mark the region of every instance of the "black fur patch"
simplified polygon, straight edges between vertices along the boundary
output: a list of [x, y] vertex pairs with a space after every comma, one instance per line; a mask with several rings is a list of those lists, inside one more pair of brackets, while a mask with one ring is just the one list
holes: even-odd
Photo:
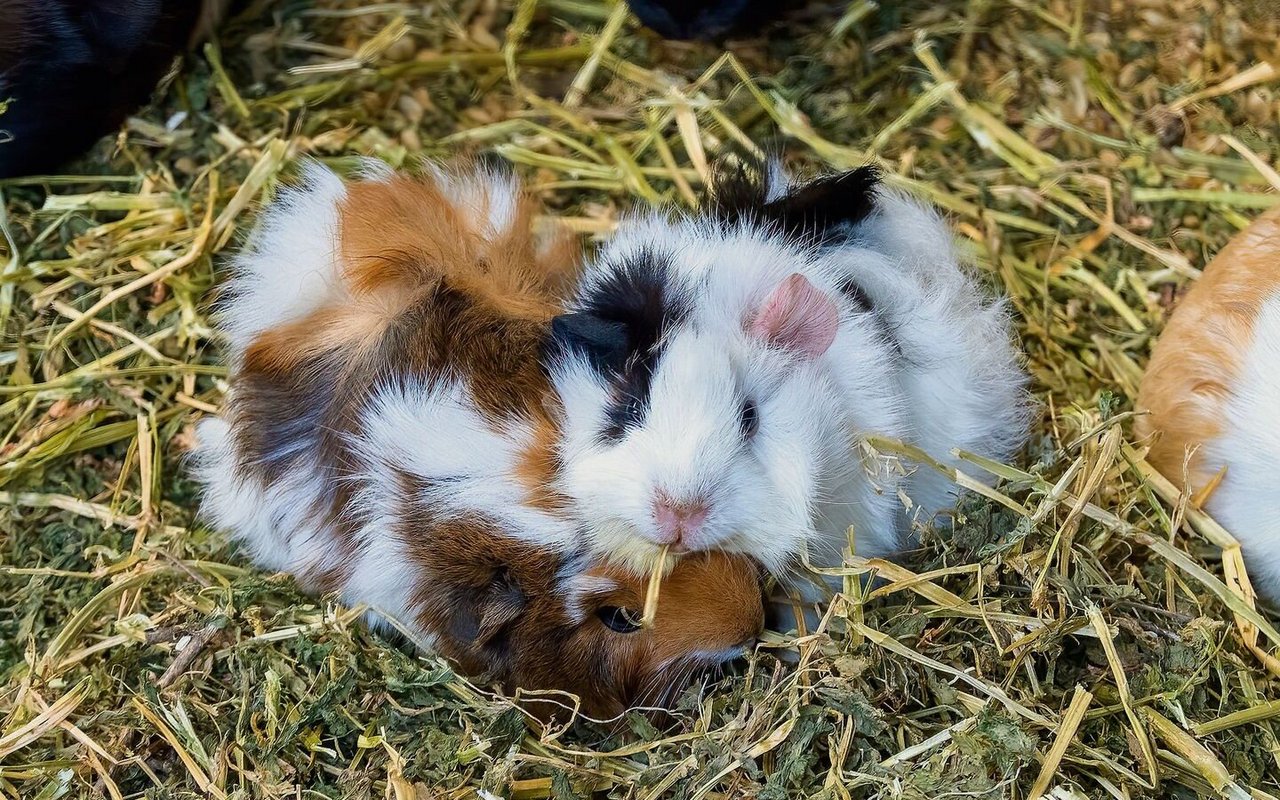
[[736, 34], [757, 35], [764, 24], [782, 15], [792, 7], [800, 5], [800, 0], [718, 0], [711, 2], [704, 0], [628, 0], [629, 6], [642, 23], [667, 39], [684, 40], [722, 41], [725, 37]]
[[336, 432], [348, 427], [349, 420], [336, 419], [332, 408], [324, 401], [336, 392], [341, 365], [328, 357], [321, 357], [303, 370], [285, 372], [261, 368], [250, 360], [235, 378], [235, 400], [231, 412], [231, 425], [238, 439], [242, 470], [257, 475], [270, 484], [280, 480], [286, 471], [299, 463], [315, 461], [318, 453], [332, 457], [315, 466], [320, 469], [331, 469], [338, 456], [345, 451]]
[[716, 179], [708, 207], [715, 217], [728, 222], [748, 220], [772, 225], [783, 232], [822, 245], [839, 238], [845, 228], [866, 218], [876, 208], [874, 191], [880, 182], [877, 170], [870, 165], [834, 175], [824, 176], [790, 189], [786, 195], [771, 201], [767, 199], [769, 186], [762, 165], [734, 167], [722, 172]]
[[873, 310], [873, 304], [870, 297], [862, 286], [851, 279], [848, 279], [840, 284], [839, 289], [853, 305], [854, 310], [860, 313], [868, 312]]
[[566, 354], [585, 354], [598, 371], [611, 377], [614, 389], [602, 438], [614, 442], [643, 419], [648, 407], [651, 378], [661, 355], [663, 334], [687, 316], [688, 309], [673, 278], [670, 262], [664, 257], [647, 250], [612, 268], [603, 279], [590, 285], [579, 299], [577, 311], [557, 317], [552, 324], [551, 358]]
[[7, 135], [0, 138], [0, 178], [37, 174], [54, 170], [92, 145], [96, 139], [116, 129], [126, 117], [146, 102], [175, 58], [182, 52], [199, 16], [201, 3], [193, 0], [0, 0], [0, 99], [13, 99], [0, 124]]
[[592, 312], [583, 311], [559, 315], [552, 320], [551, 336], [563, 349], [585, 353], [598, 370], [612, 369], [620, 371], [624, 365], [629, 352], [628, 330], [625, 323], [604, 319]]
[[883, 314], [874, 304], [871, 298], [864, 288], [850, 278], [839, 285], [839, 290], [850, 302], [855, 312], [862, 314], [870, 314], [873, 322], [879, 329], [884, 340], [892, 347], [894, 352], [901, 359], [903, 355], [900, 342], [888, 321]]

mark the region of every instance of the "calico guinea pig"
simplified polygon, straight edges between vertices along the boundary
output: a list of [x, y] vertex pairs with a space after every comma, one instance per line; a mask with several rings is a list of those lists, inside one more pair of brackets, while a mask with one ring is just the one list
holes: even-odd
[[1155, 347], [1140, 386], [1137, 408], [1148, 413], [1136, 420], [1137, 433], [1152, 437], [1148, 461], [1176, 484], [1199, 493], [1221, 473], [1223, 478], [1206, 500], [1206, 509], [1241, 542], [1250, 578], [1261, 594], [1280, 602], [1280, 515], [1276, 514], [1280, 490], [1280, 431], [1275, 421], [1280, 404], [1280, 207], [1266, 211], [1220, 251], [1177, 305]]
[[1001, 461], [1021, 447], [1029, 424], [1024, 378], [1004, 304], [992, 301], [958, 261], [947, 226], [932, 210], [885, 188], [869, 167], [797, 184], [772, 165], [726, 172], [700, 212], [687, 214], [642, 211], [622, 223], [617, 233], [586, 265], [567, 312], [555, 320], [547, 369], [562, 404], [557, 488], [585, 524], [597, 553], [644, 563], [664, 544], [676, 551], [724, 550], [751, 555], [781, 573], [805, 551], [818, 566], [838, 565], [851, 527], [859, 556], [889, 556], [909, 542], [912, 521], [930, 519], [954, 504], [956, 486], [932, 469], [884, 462], [861, 444], [868, 433], [903, 439], [945, 463], [956, 464], [955, 447]]
[[207, 32], [230, 0], [3, 0], [0, 4], [0, 104], [8, 103], [0, 117], [0, 178], [47, 172], [84, 151], [97, 139], [117, 127], [130, 112], [145, 104], [158, 82], [178, 54]]
[[762, 627], [760, 570], [750, 559], [718, 554], [680, 560], [663, 583], [654, 627], [636, 627], [645, 579], [582, 553], [582, 526], [556, 488], [558, 405], [539, 361], [579, 257], [567, 238], [535, 239], [530, 230], [534, 207], [507, 173], [434, 169], [419, 179], [371, 165], [364, 178], [349, 185], [314, 164], [300, 187], [285, 190], [263, 216], [255, 241], [235, 259], [220, 313], [231, 366], [230, 388], [220, 418], [203, 421], [194, 458], [207, 517], [245, 544], [260, 566], [292, 572], [311, 590], [336, 593], [404, 622], [469, 673], [485, 673], [513, 687], [575, 691], [594, 716], [615, 714], [630, 704], [668, 701], [691, 670], [737, 657]]

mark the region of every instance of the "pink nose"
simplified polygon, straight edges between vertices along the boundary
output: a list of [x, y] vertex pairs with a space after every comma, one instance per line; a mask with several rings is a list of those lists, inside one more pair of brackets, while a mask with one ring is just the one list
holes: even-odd
[[677, 545], [685, 544], [697, 534], [707, 518], [709, 511], [707, 503], [700, 499], [680, 502], [674, 501], [665, 495], [660, 494], [655, 497], [653, 504], [653, 516], [658, 528], [658, 543]]

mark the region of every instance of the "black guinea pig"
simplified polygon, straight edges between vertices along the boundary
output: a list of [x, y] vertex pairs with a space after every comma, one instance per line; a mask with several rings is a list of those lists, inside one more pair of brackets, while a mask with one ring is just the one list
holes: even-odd
[[667, 39], [715, 41], [729, 35], [754, 33], [762, 25], [780, 16], [789, 9], [799, 5], [799, 0], [627, 0], [631, 10], [644, 25]]
[[128, 114], [145, 104], [175, 57], [206, 31], [225, 5], [224, 0], [0, 0], [0, 104], [0, 178], [49, 172], [87, 149], [94, 141], [119, 126]]

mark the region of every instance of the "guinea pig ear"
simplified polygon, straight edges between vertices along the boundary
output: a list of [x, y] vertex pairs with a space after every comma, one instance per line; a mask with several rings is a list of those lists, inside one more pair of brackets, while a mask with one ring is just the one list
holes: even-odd
[[880, 182], [878, 171], [873, 166], [866, 166], [834, 175], [825, 176], [789, 189], [784, 195], [765, 204], [762, 216], [776, 222], [784, 230], [791, 233], [822, 236], [833, 229], [858, 223], [867, 217], [875, 208], [875, 191]]
[[717, 218], [730, 222], [755, 221], [768, 223], [789, 235], [822, 241], [832, 238], [842, 229], [860, 222], [873, 212], [876, 206], [876, 191], [881, 181], [875, 167], [867, 166], [797, 184], [791, 184], [777, 159], [762, 163], [741, 163], [734, 167], [722, 167], [714, 182], [708, 209]]
[[527, 601], [522, 591], [505, 573], [496, 577], [484, 601], [480, 612], [475, 641], [478, 646], [487, 648], [497, 644], [497, 639], [507, 627], [516, 621], [527, 609]]
[[827, 351], [836, 337], [839, 321], [838, 309], [831, 297], [817, 288], [801, 274], [794, 273], [780, 283], [763, 302], [749, 323], [749, 330], [752, 335], [773, 345], [809, 359], [815, 359]]
[[626, 325], [621, 322], [608, 320], [589, 312], [575, 312], [559, 315], [552, 320], [551, 331], [552, 343], [563, 352], [585, 354], [596, 368], [622, 369], [629, 351], [629, 339]]

